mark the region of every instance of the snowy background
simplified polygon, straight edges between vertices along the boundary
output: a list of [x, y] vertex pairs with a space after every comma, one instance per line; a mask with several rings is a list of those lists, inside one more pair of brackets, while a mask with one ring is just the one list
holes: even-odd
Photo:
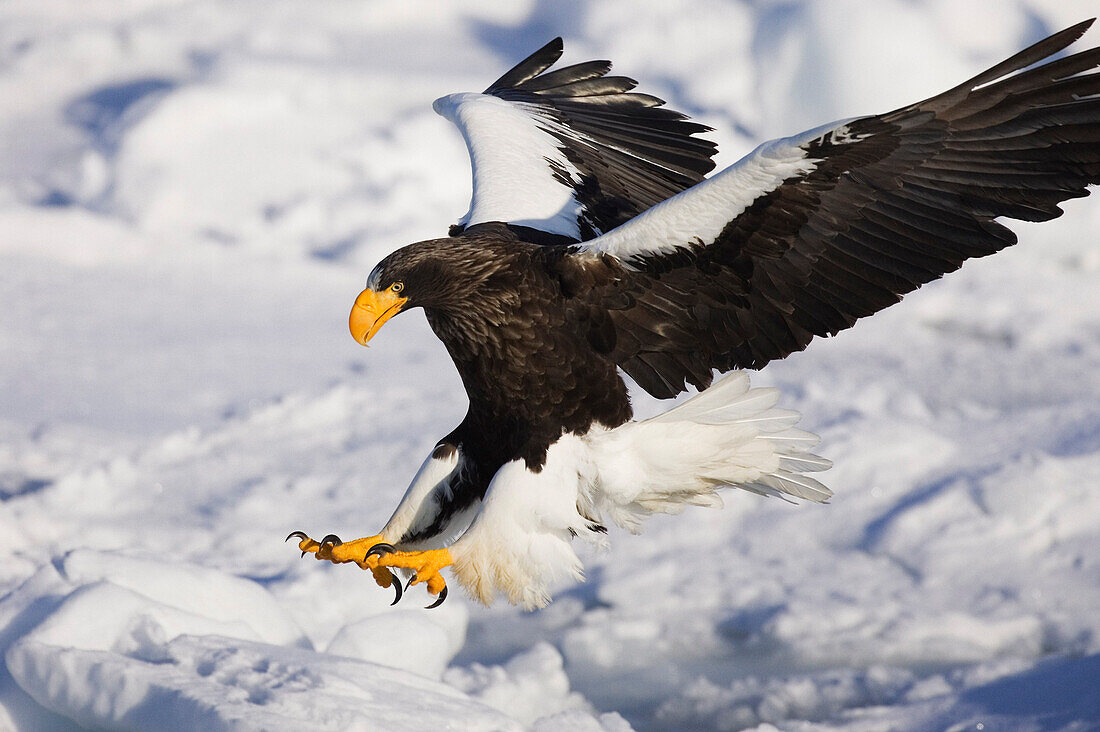
[[[439, 2], [4, 0], [0, 15], [0, 729], [411, 729], [664, 730], [1092, 729], [1100, 725], [1100, 195], [1067, 204], [1064, 218], [1044, 225], [1013, 225], [1023, 243], [910, 295], [904, 303], [753, 376], [756, 384], [778, 385], [837, 465], [825, 477], [837, 497], [824, 507], [728, 493], [725, 508], [656, 518], [640, 538], [614, 532], [611, 552], [586, 555], [588, 582], [560, 588], [555, 603], [539, 613], [475, 606], [460, 594], [430, 613], [421, 589], [390, 609], [391, 595], [356, 569], [304, 560], [282, 539], [291, 529], [354, 538], [379, 529], [427, 451], [466, 411], [460, 381], [419, 312], [398, 319], [366, 351], [346, 334], [346, 312], [374, 262], [399, 245], [440, 235], [468, 206], [469, 168], [461, 138], [429, 106], [441, 94], [480, 89], [555, 34], [565, 36], [567, 62], [610, 57], [618, 70], [712, 127], [726, 166], [760, 142], [853, 114], [883, 112], [948, 88], [1035, 40], [1100, 12], [1094, 0], [803, 2]], [[639, 415], [663, 408], [639, 395]], [[1096, 28], [1079, 47], [1100, 45]]]

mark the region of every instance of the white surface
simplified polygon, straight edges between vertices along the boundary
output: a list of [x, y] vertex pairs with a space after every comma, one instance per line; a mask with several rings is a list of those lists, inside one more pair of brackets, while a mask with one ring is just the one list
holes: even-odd
[[[469, 170], [462, 139], [429, 108], [437, 96], [480, 87], [558, 33], [566, 38], [566, 63], [606, 57], [649, 90], [714, 127], [727, 166], [759, 143], [833, 119], [891, 109], [945, 89], [1049, 32], [1095, 14], [1095, 2], [853, 3], [708, 2], [545, 5], [536, 3], [148, 2], [122, 4], [12, 0], [0, 8], [0, 653], [0, 729], [64, 729], [72, 718], [110, 728], [297, 728], [305, 718], [335, 727], [413, 727], [450, 719], [458, 729], [516, 724], [540, 729], [822, 729], [1056, 729], [1100, 724], [1100, 246], [1100, 198], [1071, 202], [1060, 221], [1015, 227], [1023, 243], [911, 294], [903, 303], [754, 376], [754, 385], [777, 385], [836, 467], [820, 476], [837, 495], [824, 507], [725, 493], [726, 507], [652, 519], [640, 538], [613, 531], [609, 553], [582, 551], [589, 582], [556, 588], [557, 601], [539, 613], [473, 606], [458, 593], [432, 613], [415, 587], [396, 609], [365, 572], [304, 560], [281, 539], [294, 528], [349, 538], [377, 532], [430, 448], [460, 420], [467, 407], [454, 369], [418, 313], [395, 319], [366, 350], [346, 334], [346, 311], [375, 262], [400, 244], [442, 235], [469, 203]], [[639, 417], [668, 407], [638, 395]]]

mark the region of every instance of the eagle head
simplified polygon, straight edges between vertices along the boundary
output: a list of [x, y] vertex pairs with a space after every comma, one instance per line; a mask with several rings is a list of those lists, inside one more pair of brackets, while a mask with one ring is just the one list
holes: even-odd
[[403, 310], [419, 307], [443, 313], [471, 312], [481, 308], [489, 290], [498, 289], [488, 286], [496, 275], [507, 268], [506, 258], [495, 256], [481, 246], [472, 246], [454, 239], [436, 239], [412, 244], [395, 251], [380, 262], [369, 275], [365, 289], [357, 296], [349, 317], [349, 328], [356, 341], [365, 346], [389, 319]]

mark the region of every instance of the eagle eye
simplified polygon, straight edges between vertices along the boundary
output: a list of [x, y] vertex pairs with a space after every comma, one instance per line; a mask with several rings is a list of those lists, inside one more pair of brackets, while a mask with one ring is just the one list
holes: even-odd
[[394, 293], [400, 293], [404, 288], [404, 282], [398, 281], [392, 284], [390, 288]]

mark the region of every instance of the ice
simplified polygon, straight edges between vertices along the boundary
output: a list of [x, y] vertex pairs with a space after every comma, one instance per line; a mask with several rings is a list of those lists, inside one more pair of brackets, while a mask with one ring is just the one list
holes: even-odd
[[[376, 616], [341, 628], [324, 655], [313, 652], [310, 641], [268, 592], [254, 582], [206, 569], [79, 549], [42, 569], [0, 602], [0, 617], [22, 635], [6, 649], [5, 663], [12, 680], [36, 702], [83, 725], [153, 729], [264, 729], [296, 722], [318, 729], [422, 729], [421, 725], [444, 728], [458, 717], [471, 729], [520, 729], [516, 721], [468, 698], [453, 687], [434, 682], [464, 636], [464, 613], [434, 616], [402, 610]], [[430, 710], [422, 707], [422, 698], [431, 698]]]
[[[564, 673], [562, 656], [554, 647], [546, 643], [539, 643], [529, 650], [513, 657], [505, 665], [486, 667], [476, 663], [467, 668], [453, 668], [446, 673], [444, 680], [484, 704], [507, 712], [527, 725], [544, 718], [553, 718], [571, 711], [586, 710], [589, 706], [581, 694], [571, 691], [568, 676]], [[555, 723], [564, 727], [564, 718]]]
[[451, 659], [461, 646], [465, 637], [465, 613], [461, 613], [460, 622], [447, 624], [445, 620], [455, 618], [456, 613], [427, 616], [421, 613], [403, 611], [365, 619], [342, 627], [326, 648], [326, 653], [350, 657], [403, 669], [431, 678], [439, 678]]
[[36, 701], [87, 726], [117, 728], [169, 730], [260, 730], [297, 726], [328, 730], [394, 730], [447, 729], [460, 719], [464, 730], [518, 730], [523, 728], [509, 717], [469, 700], [450, 687], [407, 672], [343, 658], [205, 634], [181, 636], [157, 647], [157, 657], [117, 651], [113, 653], [52, 645], [29, 638], [19, 642], [6, 656], [8, 669], [21, 685], [32, 690]]
[[[798, 410], [835, 466], [822, 476], [836, 496], [824, 507], [725, 494], [726, 507], [652, 519], [640, 537], [613, 532], [609, 553], [585, 553], [587, 583], [558, 587], [555, 603], [538, 613], [474, 606], [457, 591], [436, 611], [418, 586], [399, 605], [359, 569], [305, 560], [281, 540], [292, 530], [354, 538], [376, 532], [434, 442], [461, 420], [467, 405], [453, 366], [419, 314], [398, 318], [364, 351], [346, 335], [346, 311], [376, 260], [400, 244], [441, 235], [470, 204], [465, 145], [429, 105], [438, 95], [482, 89], [511, 63], [561, 33], [568, 63], [607, 57], [648, 90], [714, 127], [724, 166], [762, 141], [855, 114], [888, 110], [950, 87], [1044, 35], [1096, 14], [1092, 0], [805, 2], [692, 0], [682, 3], [599, 2], [293, 3], [150, 0], [121, 4], [47, 0], [10, 0], [0, 8], [0, 664], [0, 729], [408, 729], [661, 730], [1089, 729], [1100, 724], [1100, 246], [1100, 198], [1069, 202], [1056, 222], [1012, 225], [1021, 243], [908, 295], [903, 303], [752, 376], [754, 385], [779, 387], [781, 408]], [[636, 394], [639, 417], [668, 407]]]

